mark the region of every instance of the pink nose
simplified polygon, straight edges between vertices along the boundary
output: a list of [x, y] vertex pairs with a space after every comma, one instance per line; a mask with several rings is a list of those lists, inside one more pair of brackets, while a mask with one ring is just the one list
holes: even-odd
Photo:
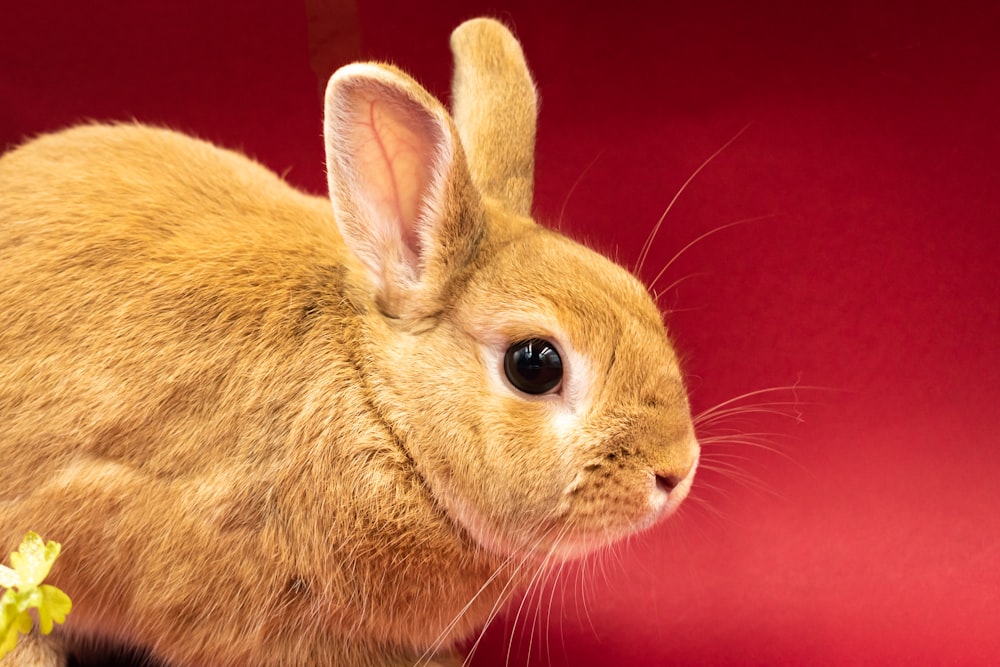
[[682, 480], [682, 478], [675, 475], [668, 475], [655, 474], [656, 487], [668, 493], [674, 489]]

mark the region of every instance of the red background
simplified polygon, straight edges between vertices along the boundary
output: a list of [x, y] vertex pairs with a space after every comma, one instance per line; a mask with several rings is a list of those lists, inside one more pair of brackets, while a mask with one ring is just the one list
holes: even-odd
[[81, 2], [8, 3], [0, 16], [0, 145], [84, 119], [134, 118], [168, 124], [252, 153], [302, 187], [320, 192], [324, 184], [317, 75], [357, 57], [392, 59], [446, 100], [450, 72], [448, 32], [464, 18], [486, 13], [514, 24], [542, 92], [535, 215], [631, 264], [677, 189], [702, 162], [749, 123], [749, 127], [695, 178], [666, 218], [642, 274], [649, 281], [677, 251], [704, 233], [739, 219], [770, 216], [714, 233], [685, 252], [661, 277], [662, 303], [685, 363], [696, 413], [744, 392], [780, 388], [738, 403], [775, 403], [703, 430], [704, 436], [757, 432], [769, 448], [709, 442], [693, 496], [677, 519], [599, 561], [588, 562], [489, 629], [474, 664], [510, 665], [899, 664], [990, 664], [1000, 652], [1000, 445], [997, 434], [1000, 393], [1000, 231], [1000, 4], [971, 2], [833, 1], [614, 3], [587, 9], [580, 3], [422, 3], [370, 0], [361, 6], [257, 0], [226, 5], [197, 2], [108, 3], [101, 10]]

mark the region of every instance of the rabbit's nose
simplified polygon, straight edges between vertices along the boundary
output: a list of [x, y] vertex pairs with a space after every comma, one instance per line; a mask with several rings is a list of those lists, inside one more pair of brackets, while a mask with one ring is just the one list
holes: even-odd
[[691, 450], [690, 454], [691, 458], [686, 464], [676, 465], [667, 465], [662, 469], [653, 471], [655, 480], [655, 485], [657, 489], [668, 494], [672, 492], [679, 486], [686, 482], [690, 483], [689, 479], [693, 474], [698, 464], [700, 448], [696, 440], [692, 439]]
[[699, 457], [696, 450], [692, 461], [682, 469], [677, 469], [653, 471], [651, 477], [650, 503], [657, 517], [662, 518], [674, 512], [687, 496], [690, 491], [697, 466]]
[[683, 479], [683, 478], [674, 474], [655, 474], [655, 483], [657, 488], [667, 493], [671, 492]]

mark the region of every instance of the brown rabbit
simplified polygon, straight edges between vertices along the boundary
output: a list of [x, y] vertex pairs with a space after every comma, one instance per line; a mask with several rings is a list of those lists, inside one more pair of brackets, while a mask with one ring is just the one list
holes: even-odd
[[74, 610], [57, 634], [25, 640], [3, 665], [64, 665], [63, 651], [95, 641], [140, 647], [171, 666], [379, 666], [455, 660], [455, 647], [542, 567], [576, 557], [644, 528], [673, 511], [689, 491], [698, 457], [682, 375], [658, 311], [642, 285], [621, 267], [530, 220], [536, 102], [534, 87], [517, 41], [499, 22], [478, 18], [453, 32], [455, 118], [406, 74], [384, 64], [354, 64], [337, 71], [326, 90], [325, 135], [331, 201], [303, 194], [248, 158], [171, 131], [138, 125], [86, 125], [36, 139], [0, 158], [0, 549], [7, 554], [30, 529], [64, 545], [49, 580], [73, 597]]

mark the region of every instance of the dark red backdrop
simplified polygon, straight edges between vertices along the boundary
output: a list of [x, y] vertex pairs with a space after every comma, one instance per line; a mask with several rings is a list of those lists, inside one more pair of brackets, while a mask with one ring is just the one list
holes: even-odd
[[84, 119], [134, 118], [176, 126], [249, 151], [305, 188], [320, 191], [324, 183], [316, 74], [355, 57], [392, 58], [446, 99], [450, 73], [447, 33], [462, 19], [487, 12], [516, 26], [542, 93], [536, 216], [630, 262], [677, 189], [701, 162], [749, 123], [747, 130], [696, 178], [669, 214], [642, 273], [650, 281], [674, 253], [701, 234], [739, 219], [769, 217], [718, 232], [693, 247], [667, 270], [659, 287], [687, 278], [661, 297], [684, 358], [696, 412], [746, 392], [797, 385], [740, 402], [775, 402], [780, 416], [760, 410], [705, 429], [703, 435], [765, 432], [769, 448], [706, 442], [706, 465], [690, 503], [676, 520], [609, 557], [564, 576], [564, 587], [492, 626], [477, 654], [476, 665], [535, 665], [870, 664], [990, 664], [1000, 652], [1000, 449], [997, 412], [1000, 401], [1000, 232], [1000, 12], [996, 3], [914, 2], [735, 2], [611, 4], [585, 10], [581, 3], [421, 3], [372, 0], [360, 6], [257, 0], [224, 6], [192, 1], [120, 3], [99, 10], [80, 2], [8, 3], [0, 15], [0, 144]]

